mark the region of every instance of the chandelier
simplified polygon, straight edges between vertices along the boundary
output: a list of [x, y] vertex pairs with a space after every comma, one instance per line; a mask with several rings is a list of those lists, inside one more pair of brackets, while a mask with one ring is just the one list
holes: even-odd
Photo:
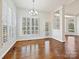
[[35, 5], [35, 0], [33, 0], [32, 3], [33, 3], [33, 7], [29, 12], [29, 14], [33, 16], [38, 15], [38, 12], [35, 8], [34, 3]]

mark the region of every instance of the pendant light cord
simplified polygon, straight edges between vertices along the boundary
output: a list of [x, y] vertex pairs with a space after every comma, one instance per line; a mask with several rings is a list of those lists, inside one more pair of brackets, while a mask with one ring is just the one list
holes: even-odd
[[32, 0], [33, 4], [33, 7], [32, 10], [28, 13], [33, 16], [38, 15], [38, 12], [35, 8], [35, 0]]
[[33, 10], [35, 7], [34, 8], [35, 5], [35, 0], [31, 1], [33, 2]]

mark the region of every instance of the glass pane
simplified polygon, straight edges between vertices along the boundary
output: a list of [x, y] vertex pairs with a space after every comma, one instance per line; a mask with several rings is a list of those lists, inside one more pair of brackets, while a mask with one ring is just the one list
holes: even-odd
[[27, 27], [27, 30], [30, 30], [30, 27]]
[[30, 26], [30, 18], [27, 18], [27, 26]]
[[36, 26], [38, 26], [38, 19], [36, 19]]
[[35, 27], [35, 30], [38, 30], [38, 27]]
[[34, 18], [32, 18], [32, 26], [34, 26]]
[[70, 32], [74, 32], [74, 24], [72, 23], [71, 22], [68, 26], [68, 31]]
[[30, 31], [27, 31], [27, 34], [30, 34]]
[[60, 29], [60, 21], [59, 16], [55, 16], [55, 18], [53, 24], [54, 29]]
[[7, 40], [7, 36], [8, 34], [7, 29], [7, 25], [3, 25], [3, 42], [5, 43]]

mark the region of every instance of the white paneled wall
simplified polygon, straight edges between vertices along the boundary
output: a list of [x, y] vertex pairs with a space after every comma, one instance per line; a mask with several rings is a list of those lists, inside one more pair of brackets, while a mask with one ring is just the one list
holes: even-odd
[[[2, 47], [0, 47], [0, 59], [8, 52], [9, 49], [13, 46], [16, 41], [16, 8], [12, 0], [0, 0], [0, 3], [1, 3], [1, 1], [2, 1], [2, 7], [1, 7], [2, 11], [0, 10], [0, 12], [2, 12], [2, 14], [1, 14], [2, 16], [1, 17], [2, 17], [2, 20], [1, 21], [2, 21], [2, 41], [1, 41], [2, 42]], [[6, 34], [6, 36], [4, 36]], [[5, 30], [6, 30], [6, 33]], [[5, 26], [5, 28], [4, 27]], [[5, 28], [7, 28], [5, 29]]]
[[75, 16], [77, 17], [77, 33], [79, 36], [79, 16]]
[[59, 27], [60, 28], [54, 28], [54, 26], [57, 25], [53, 22], [56, 20], [54, 16], [55, 16], [55, 13], [51, 14], [52, 16], [51, 15], [52, 21], [52, 38], [53, 38], [59, 41], [64, 42], [64, 8], [63, 7], [59, 9], [59, 14], [56, 14], [56, 16], [59, 16], [59, 25], [58, 23]]
[[1, 46], [2, 44], [2, 0], [0, 0], [0, 47], [3, 47]]

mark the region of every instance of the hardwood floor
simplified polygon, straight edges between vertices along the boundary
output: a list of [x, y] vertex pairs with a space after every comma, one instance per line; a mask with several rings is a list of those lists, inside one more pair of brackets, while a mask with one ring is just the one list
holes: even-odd
[[9, 52], [5, 55], [3, 59], [79, 59], [79, 37], [77, 36], [67, 36], [66, 38], [66, 42], [64, 43], [62, 43], [56, 40], [49, 38], [51, 39], [45, 39], [35, 40], [21, 41], [16, 42], [16, 43]]

